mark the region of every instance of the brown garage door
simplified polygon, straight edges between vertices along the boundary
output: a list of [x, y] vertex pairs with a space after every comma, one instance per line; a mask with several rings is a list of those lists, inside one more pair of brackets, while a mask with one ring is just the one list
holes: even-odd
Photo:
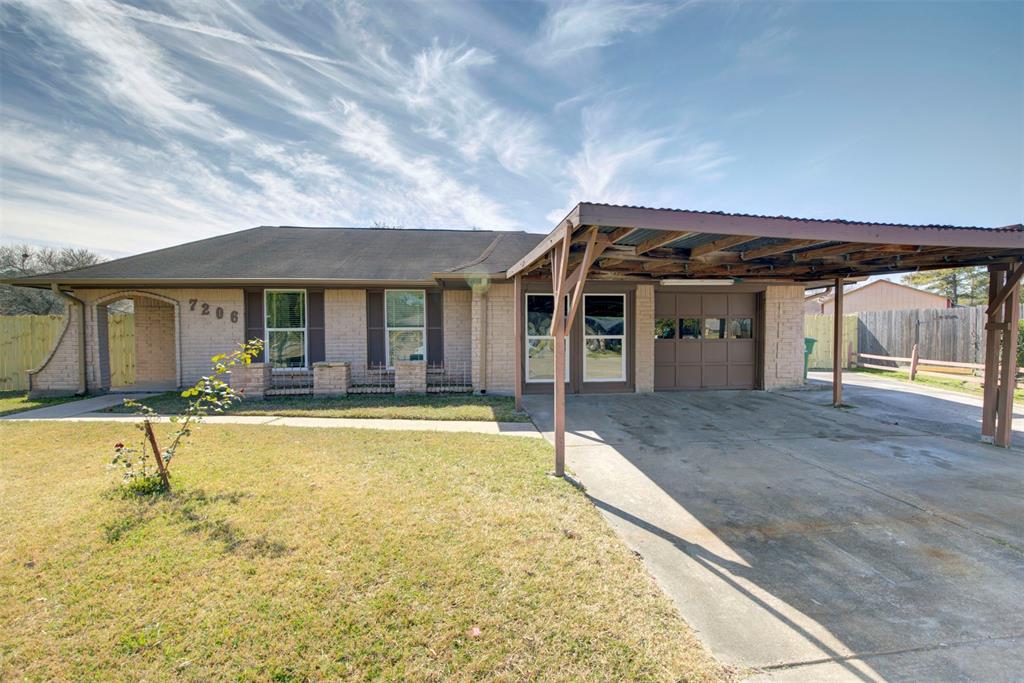
[[655, 388], [659, 390], [719, 388], [754, 389], [756, 380], [756, 351], [754, 335], [756, 328], [756, 293], [723, 293], [657, 292], [656, 296], [655, 317]]

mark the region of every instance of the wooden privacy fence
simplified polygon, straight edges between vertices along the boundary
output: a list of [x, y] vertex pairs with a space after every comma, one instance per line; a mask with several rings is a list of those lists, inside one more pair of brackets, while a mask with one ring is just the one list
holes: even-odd
[[[46, 359], [63, 327], [63, 316], [49, 315], [20, 315], [16, 316], [0, 316], [0, 391], [24, 391], [28, 388], [26, 372], [36, 368]], [[111, 383], [115, 386], [129, 384], [135, 380], [134, 317], [129, 313], [113, 313], [109, 315], [108, 336], [111, 367]]]
[[[984, 363], [985, 347], [985, 307], [980, 306], [946, 309], [918, 309], [864, 312], [844, 316], [844, 342], [847, 350], [844, 367], [848, 367], [850, 352], [871, 355], [910, 358], [916, 344], [919, 357], [945, 362], [980, 364]], [[810, 368], [831, 369], [832, 315], [806, 315], [805, 320], [805, 336], [819, 339], [810, 359]]]

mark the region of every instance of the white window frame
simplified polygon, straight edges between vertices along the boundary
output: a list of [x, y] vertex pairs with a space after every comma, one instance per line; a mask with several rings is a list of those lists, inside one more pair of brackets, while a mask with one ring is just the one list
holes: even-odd
[[[394, 366], [391, 363], [390, 350], [390, 330], [413, 331], [420, 329], [422, 336], [423, 361], [427, 360], [427, 298], [425, 289], [405, 288], [384, 289], [384, 321], [385, 361], [389, 370], [393, 370]], [[423, 325], [421, 328], [411, 327], [401, 327], [391, 328], [388, 324], [387, 306], [388, 296], [388, 292], [420, 292], [423, 296]]]
[[[270, 332], [286, 332], [303, 331], [304, 348], [303, 355], [304, 365], [299, 367], [271, 367], [272, 372], [292, 371], [304, 368], [309, 369], [308, 336], [308, 294], [306, 289], [264, 289], [263, 310], [264, 332], [264, 362], [269, 364]], [[303, 295], [303, 320], [304, 324], [302, 328], [267, 328], [268, 309], [267, 304], [267, 294], [272, 293], [295, 293], [300, 291]]]
[[[585, 294], [582, 308], [583, 322], [583, 373], [582, 382], [590, 383], [625, 382], [627, 371], [627, 344], [626, 333], [628, 321], [626, 294], [622, 293], [600, 293]], [[620, 297], [623, 302], [622, 308], [623, 314], [623, 335], [609, 335], [605, 334], [597, 335], [586, 334], [586, 312], [587, 298], [591, 296], [609, 297], [613, 296]], [[609, 378], [588, 379], [587, 372], [587, 341], [592, 339], [604, 339], [621, 340], [622, 346], [621, 373], [619, 377]]]
[[[525, 382], [537, 384], [553, 384], [554, 379], [530, 379], [530, 341], [548, 339], [554, 341], [554, 336], [550, 334], [544, 335], [530, 335], [528, 331], [528, 315], [529, 309], [528, 302], [530, 296], [544, 296], [554, 298], [554, 294], [550, 292], [530, 292], [525, 294], [523, 323], [524, 327], [524, 350], [523, 350]], [[565, 336], [565, 382], [569, 382], [571, 377], [571, 356], [570, 351], [571, 347], [570, 340], [571, 334], [567, 332]], [[567, 308], [563, 311], [563, 315], [567, 315]], [[567, 296], [566, 307], [569, 297]]]

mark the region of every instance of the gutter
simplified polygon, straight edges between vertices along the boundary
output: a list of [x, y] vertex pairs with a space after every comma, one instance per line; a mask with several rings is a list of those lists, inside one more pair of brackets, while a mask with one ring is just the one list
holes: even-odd
[[86, 332], [85, 315], [85, 302], [67, 293], [60, 290], [57, 282], [51, 285], [51, 291], [56, 295], [68, 301], [69, 309], [68, 313], [70, 316], [71, 310], [70, 306], [77, 305], [81, 311], [78, 317], [78, 350], [79, 382], [78, 395], [83, 395], [87, 392], [86, 377], [86, 357], [85, 336]]

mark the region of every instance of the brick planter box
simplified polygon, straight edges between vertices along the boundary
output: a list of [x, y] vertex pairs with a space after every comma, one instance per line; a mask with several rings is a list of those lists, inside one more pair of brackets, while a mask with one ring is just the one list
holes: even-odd
[[247, 365], [242, 365], [232, 368], [229, 383], [236, 391], [241, 392], [245, 400], [263, 400], [266, 391], [270, 386], [271, 365], [264, 363], [251, 363]]
[[395, 361], [395, 394], [425, 394], [427, 389], [427, 366], [426, 361]]
[[313, 396], [340, 396], [348, 394], [351, 376], [350, 364], [346, 362], [315, 362], [313, 366]]

